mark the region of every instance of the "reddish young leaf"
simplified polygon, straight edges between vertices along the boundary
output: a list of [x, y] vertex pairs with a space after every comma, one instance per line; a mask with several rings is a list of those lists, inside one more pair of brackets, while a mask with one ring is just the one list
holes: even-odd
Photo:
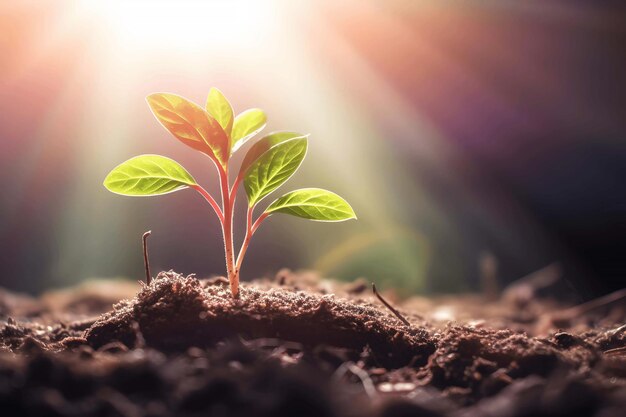
[[160, 123], [179, 140], [190, 147], [206, 154], [219, 164], [225, 166], [230, 155], [229, 142], [228, 136], [217, 121], [198, 105], [180, 96], [167, 93], [153, 93], [146, 98], [152, 111]]

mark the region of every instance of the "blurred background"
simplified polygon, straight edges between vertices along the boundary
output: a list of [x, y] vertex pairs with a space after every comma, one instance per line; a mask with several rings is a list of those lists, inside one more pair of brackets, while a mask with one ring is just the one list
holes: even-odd
[[583, 300], [624, 286], [626, 263], [626, 15], [617, 2], [585, 1], [331, 1], [226, 1], [38, 0], [0, 3], [0, 173], [4, 182], [0, 196], [0, 287], [36, 293], [98, 277], [142, 278], [141, 234], [150, 228], [152, 270], [169, 269], [201, 275], [224, 274], [223, 249], [217, 220], [208, 205], [191, 190], [154, 198], [124, 198], [107, 192], [101, 182], [115, 165], [139, 153], [159, 153], [178, 160], [211, 191], [218, 191], [213, 164], [172, 138], [152, 117], [144, 98], [153, 91], [175, 92], [203, 105], [210, 87], [219, 87], [239, 112], [251, 107], [262, 107], [269, 117], [266, 131], [294, 130], [311, 134], [308, 156], [299, 172], [275, 194], [311, 185], [336, 191], [352, 203], [360, 220], [337, 224], [320, 224], [283, 216], [270, 218], [254, 237], [242, 273], [244, 279], [273, 274], [281, 268], [314, 269], [326, 276], [347, 279], [361, 277], [411, 292], [435, 293], [475, 290], [480, 287], [481, 263], [497, 263], [497, 278], [503, 285], [557, 261], [571, 286]]

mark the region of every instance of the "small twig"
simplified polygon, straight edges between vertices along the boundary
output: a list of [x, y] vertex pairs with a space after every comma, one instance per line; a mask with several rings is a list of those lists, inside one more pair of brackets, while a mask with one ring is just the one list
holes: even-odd
[[372, 289], [374, 294], [392, 313], [401, 321], [405, 324], [405, 325], [410, 327], [411, 325], [402, 315], [383, 298], [378, 292], [374, 283], [372, 283]]
[[488, 251], [482, 253], [479, 259], [479, 265], [482, 293], [486, 300], [490, 301], [494, 301], [498, 298], [500, 291], [498, 279], [498, 260], [492, 252]]
[[513, 301], [517, 304], [527, 303], [534, 298], [537, 292], [548, 288], [555, 285], [562, 277], [562, 269], [559, 263], [552, 263], [524, 277], [518, 279], [507, 286], [502, 293], [503, 299]]
[[145, 268], [146, 280], [147, 285], [150, 285], [152, 279], [150, 269], [148, 257], [147, 238], [147, 237], [151, 235], [151, 231], [149, 230], [144, 233], [142, 237], [143, 248], [144, 264]]
[[559, 314], [559, 318], [571, 319], [605, 307], [609, 307], [617, 305], [626, 306], [626, 289], [622, 289], [612, 293], [602, 296], [562, 311]]

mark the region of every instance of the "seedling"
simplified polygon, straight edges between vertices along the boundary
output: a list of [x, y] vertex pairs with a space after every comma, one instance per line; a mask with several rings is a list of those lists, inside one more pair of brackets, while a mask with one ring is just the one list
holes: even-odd
[[[266, 116], [261, 109], [249, 109], [234, 117], [232, 106], [220, 91], [214, 88], [209, 91], [205, 109], [182, 97], [167, 93], [156, 93], [148, 96], [147, 101], [157, 120], [179, 141], [209, 157], [218, 171], [221, 194], [221, 206], [178, 162], [160, 155], [142, 155], [132, 158], [113, 169], [104, 180], [104, 187], [115, 193], [128, 196], [148, 196], [161, 195], [188, 188], [195, 190], [211, 205], [221, 224], [225, 251], [226, 268], [232, 296], [239, 297], [239, 276], [243, 260], [252, 237], [263, 221], [273, 214], [282, 213], [311, 220], [333, 222], [356, 219], [354, 211], [346, 201], [332, 192], [317, 188], [308, 188], [292, 191], [275, 200], [253, 221], [254, 211], [259, 202], [289, 179], [299, 167], [306, 154], [308, 136], [293, 132], [278, 132], [267, 135], [251, 146], [244, 158], [234, 182], [230, 185], [229, 178], [231, 156], [266, 126]], [[248, 200], [245, 236], [238, 254], [235, 259], [233, 236], [233, 217], [237, 191], [242, 181]]]

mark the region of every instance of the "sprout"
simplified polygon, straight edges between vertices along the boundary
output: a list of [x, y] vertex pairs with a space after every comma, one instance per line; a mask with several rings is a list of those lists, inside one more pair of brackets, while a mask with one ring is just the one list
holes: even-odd
[[[221, 192], [221, 206], [178, 162], [160, 155], [142, 155], [132, 158], [113, 169], [105, 179], [104, 186], [113, 193], [129, 196], [154, 196], [190, 188], [202, 195], [214, 210], [222, 226], [227, 271], [232, 297], [239, 297], [239, 275], [244, 257], [252, 236], [266, 218], [276, 213], [283, 213], [311, 220], [334, 222], [357, 218], [354, 211], [346, 201], [332, 192], [315, 188], [300, 189], [287, 193], [273, 202], [253, 221], [254, 210], [260, 201], [287, 181], [300, 166], [306, 154], [308, 136], [293, 132], [280, 132], [269, 134], [250, 147], [241, 164], [235, 181], [230, 186], [228, 178], [231, 156], [255, 135], [265, 127], [267, 117], [261, 109], [249, 109], [234, 117], [232, 106], [220, 91], [214, 88], [209, 93], [205, 109], [182, 97], [167, 93], [155, 93], [147, 97], [148, 104], [159, 122], [178, 140], [209, 157], [216, 166], [219, 176]], [[246, 232], [239, 254], [235, 257], [233, 238], [233, 217], [237, 190], [242, 181], [248, 198]]]

